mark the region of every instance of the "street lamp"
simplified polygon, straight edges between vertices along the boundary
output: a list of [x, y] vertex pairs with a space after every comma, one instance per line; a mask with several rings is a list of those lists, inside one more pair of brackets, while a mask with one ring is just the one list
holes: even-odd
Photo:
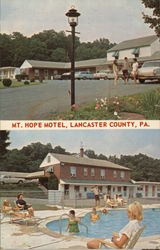
[[71, 62], [71, 106], [75, 104], [75, 33], [79, 33], [77, 32], [75, 32], [75, 28], [78, 24], [78, 17], [80, 16], [80, 12], [79, 14], [76, 9], [72, 6], [70, 10], [66, 13], [66, 15], [68, 18], [68, 23], [69, 23], [71, 27], [72, 39], [72, 45]]

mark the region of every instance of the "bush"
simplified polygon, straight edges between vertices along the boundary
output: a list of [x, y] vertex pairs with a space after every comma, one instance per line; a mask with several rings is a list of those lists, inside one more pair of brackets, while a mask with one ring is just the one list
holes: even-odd
[[28, 80], [28, 77], [26, 73], [21, 73], [23, 74], [18, 74], [14, 77], [18, 80], [17, 81], [25, 80], [27, 78]]
[[29, 81], [31, 82], [35, 82], [35, 79], [33, 78]]
[[19, 74], [15, 76], [16, 80], [20, 82], [21, 82], [22, 78], [20, 74]]
[[29, 85], [29, 81], [24, 81], [24, 85]]
[[12, 83], [12, 80], [10, 79], [3, 79], [3, 85], [6, 87], [10, 87]]

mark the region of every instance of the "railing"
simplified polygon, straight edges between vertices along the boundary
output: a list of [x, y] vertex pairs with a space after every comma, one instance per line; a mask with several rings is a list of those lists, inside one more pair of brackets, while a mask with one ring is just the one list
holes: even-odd
[[[62, 234], [62, 217], [64, 216], [68, 216], [69, 218], [69, 215], [65, 213], [61, 215], [59, 219], [59, 233]], [[78, 223], [86, 228], [86, 233], [88, 236], [88, 229], [87, 225], [83, 224], [85, 223], [80, 222]]]

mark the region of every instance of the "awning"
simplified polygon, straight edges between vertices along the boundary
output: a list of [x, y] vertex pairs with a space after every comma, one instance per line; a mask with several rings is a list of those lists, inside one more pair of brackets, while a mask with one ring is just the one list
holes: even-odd
[[39, 172], [34, 172], [27, 175], [26, 178], [34, 178], [47, 177], [44, 175], [44, 171], [37, 171]]
[[61, 184], [65, 184], [87, 186], [93, 186], [95, 185], [100, 186], [104, 185], [102, 186], [136, 186], [133, 183], [129, 182], [116, 182], [104, 180], [84, 180], [72, 179], [74, 180], [70, 179], [64, 179], [62, 180], [61, 178], [60, 183]]
[[115, 51], [112, 55], [112, 57], [119, 57], [119, 51]]
[[132, 52], [132, 54], [136, 55], [139, 54], [139, 50], [141, 49], [137, 48], [134, 48]]

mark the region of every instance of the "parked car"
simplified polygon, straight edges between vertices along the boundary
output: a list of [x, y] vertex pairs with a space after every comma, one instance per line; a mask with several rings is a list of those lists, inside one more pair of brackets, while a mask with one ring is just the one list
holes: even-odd
[[65, 72], [67, 73], [63, 73], [61, 76], [61, 80], [67, 80], [71, 79], [71, 72]]
[[98, 72], [94, 73], [94, 79], [98, 79], [96, 80], [103, 79], [108, 79], [108, 73], [110, 73], [110, 71], [108, 70], [101, 70]]
[[79, 71], [81, 72], [76, 72], [75, 75], [75, 79], [81, 80], [82, 78], [84, 80], [89, 79], [93, 79], [94, 78], [93, 74], [89, 71]]
[[158, 61], [152, 61], [144, 62], [142, 66], [138, 71], [138, 78], [140, 83], [144, 83], [146, 79], [147, 80], [159, 80], [160, 82], [160, 60], [156, 60]]
[[25, 183], [25, 179], [23, 178], [9, 176], [3, 175], [1, 175], [0, 178], [0, 183], [3, 184], [9, 183], [12, 184], [20, 184]]

